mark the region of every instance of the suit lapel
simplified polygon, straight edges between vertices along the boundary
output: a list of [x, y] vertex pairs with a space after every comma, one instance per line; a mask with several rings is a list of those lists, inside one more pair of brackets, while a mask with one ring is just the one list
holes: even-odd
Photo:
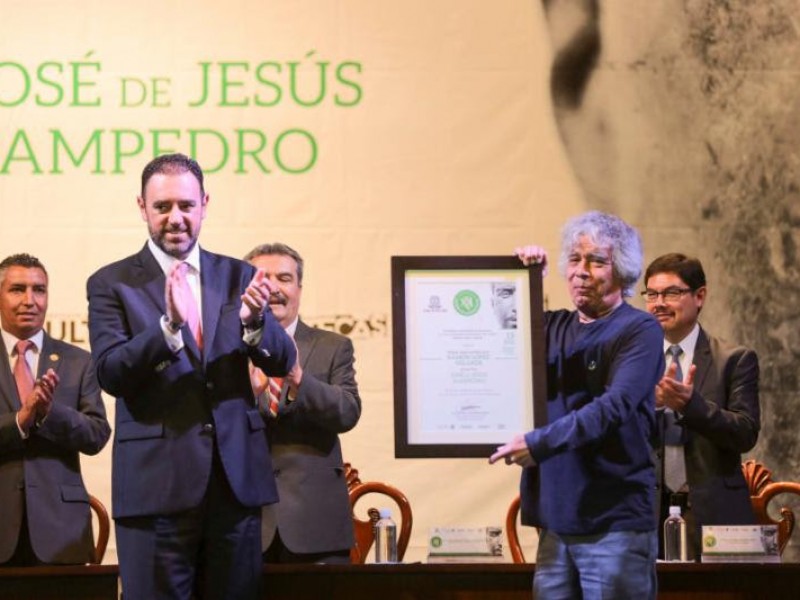
[[694, 352], [693, 362], [696, 368], [693, 385], [696, 390], [701, 390], [704, 382], [712, 366], [712, 358], [708, 339], [701, 326]]
[[213, 345], [219, 324], [223, 300], [223, 295], [228, 289], [229, 285], [227, 268], [225, 264], [216, 264], [212, 256], [201, 249], [200, 257], [201, 269], [202, 321], [204, 350], [203, 355], [203, 361], [206, 362], [209, 352]]
[[166, 310], [164, 293], [166, 281], [166, 276], [145, 243], [145, 247], [135, 256], [131, 273], [133, 279], [132, 286], [141, 289], [146, 297], [153, 305], [160, 315], [164, 315]]
[[41, 350], [37, 372], [37, 378], [41, 377], [51, 368], [57, 372], [59, 371], [63, 357], [55, 351], [54, 345], [52, 339], [45, 333], [43, 340], [42, 350]]
[[[315, 336], [312, 335], [313, 330], [299, 319], [294, 335], [294, 340], [297, 347], [301, 368], [306, 369], [310, 362], [316, 342]], [[281, 395], [281, 402], [283, 403], [288, 394], [288, 381], [284, 380]]]
[[0, 395], [5, 403], [11, 411], [17, 411], [22, 407], [19, 399], [15, 381], [12, 373], [7, 350], [1, 335], [0, 337]]
[[301, 367], [305, 369], [313, 352], [313, 349], [316, 343], [316, 339], [312, 334], [312, 329], [299, 319], [298, 324], [296, 329], [294, 338], [300, 355]]

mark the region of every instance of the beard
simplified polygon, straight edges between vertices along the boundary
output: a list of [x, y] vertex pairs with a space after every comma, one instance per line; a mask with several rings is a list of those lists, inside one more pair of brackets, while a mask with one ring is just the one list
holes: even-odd
[[[197, 241], [197, 236], [186, 230], [160, 230], [156, 231], [150, 230], [151, 238], [158, 247], [167, 254], [177, 259], [184, 259], [191, 252]], [[175, 238], [176, 234], [182, 234], [179, 238]]]

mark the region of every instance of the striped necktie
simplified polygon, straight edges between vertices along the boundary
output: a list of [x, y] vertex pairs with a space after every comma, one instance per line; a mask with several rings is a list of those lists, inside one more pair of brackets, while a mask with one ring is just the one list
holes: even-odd
[[281, 395], [281, 391], [283, 383], [283, 378], [277, 377], [268, 377], [268, 383], [267, 390], [269, 405], [269, 412], [271, 417], [276, 418], [279, 413]]

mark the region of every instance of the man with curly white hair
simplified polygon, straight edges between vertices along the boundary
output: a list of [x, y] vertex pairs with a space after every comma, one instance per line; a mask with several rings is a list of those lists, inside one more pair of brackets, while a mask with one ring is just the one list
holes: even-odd
[[[545, 338], [547, 362], [547, 425], [516, 436], [492, 455], [490, 463], [500, 460], [523, 467], [521, 483], [522, 524], [540, 527], [533, 596], [548, 599], [655, 598], [657, 543], [654, 498], [655, 474], [650, 443], [655, 424], [655, 386], [664, 370], [663, 334], [657, 321], [650, 315], [627, 304], [625, 298], [631, 296], [642, 269], [642, 249], [638, 232], [616, 216], [594, 211], [572, 218], [563, 228], [560, 264], [575, 310], [558, 310], [545, 312]], [[546, 270], [547, 254], [540, 246], [527, 246], [515, 249], [523, 264], [541, 263]]]

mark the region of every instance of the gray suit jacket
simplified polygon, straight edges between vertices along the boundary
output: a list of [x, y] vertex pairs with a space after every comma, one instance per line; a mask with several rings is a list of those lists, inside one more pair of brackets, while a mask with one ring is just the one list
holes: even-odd
[[0, 506], [4, 507], [0, 522], [0, 562], [6, 562], [15, 551], [25, 507], [32, 546], [38, 558], [44, 562], [82, 564], [89, 561], [93, 554], [93, 543], [88, 495], [80, 471], [79, 452], [94, 456], [104, 447], [111, 433], [89, 352], [45, 335], [38, 370], [39, 377], [52, 367], [60, 378], [50, 413], [39, 429], [32, 431], [27, 441], [21, 438], [15, 419], [20, 403], [4, 343], [0, 337]]
[[759, 369], [757, 355], [747, 348], [730, 345], [719, 339], [709, 335], [701, 327], [693, 359], [696, 368], [693, 394], [678, 422], [686, 427], [688, 435], [685, 451], [686, 470], [689, 489], [689, 499], [699, 535], [699, 526], [717, 524], [746, 524], [755, 523], [748, 489], [741, 470], [741, 454], [755, 447], [760, 427], [760, 414], [758, 388]]
[[[320, 553], [349, 549], [354, 543], [351, 513], [338, 434], [353, 429], [361, 415], [361, 404], [355, 378], [353, 344], [348, 338], [328, 331], [312, 328], [299, 320], [295, 335], [304, 375], [296, 399], [286, 406], [283, 402], [277, 419], [268, 419], [267, 430], [280, 499], [278, 504], [264, 508], [262, 523], [262, 548], [267, 549], [277, 529], [285, 546], [295, 553]], [[285, 400], [288, 385], [284, 385], [283, 395]]]

